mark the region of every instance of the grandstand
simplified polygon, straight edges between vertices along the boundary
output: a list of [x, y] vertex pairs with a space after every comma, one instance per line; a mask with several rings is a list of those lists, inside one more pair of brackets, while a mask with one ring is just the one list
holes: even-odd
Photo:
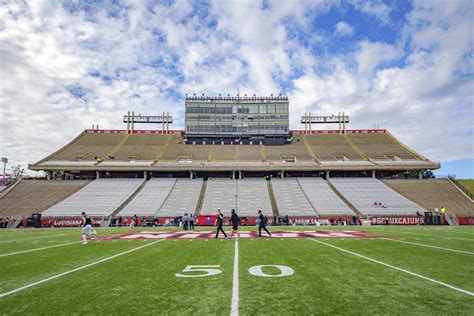
[[423, 208], [387, 187], [384, 183], [376, 179], [370, 178], [336, 178], [328, 180], [334, 187], [339, 192], [360, 212], [367, 215], [380, 215], [384, 216], [393, 215], [414, 215], [418, 212], [426, 212]]
[[176, 182], [164, 203], [156, 215], [159, 217], [174, 217], [181, 216], [185, 213], [189, 213], [194, 214], [198, 207], [198, 204], [202, 189], [203, 183], [203, 179], [187, 179], [179, 178]]
[[59, 202], [82, 188], [90, 182], [86, 180], [68, 181], [53, 181], [31, 180], [21, 180], [15, 183], [13, 187], [2, 193], [0, 200], [0, 217], [6, 217], [13, 216], [18, 217], [25, 216], [29, 216], [34, 213], [39, 213]]
[[280, 216], [316, 216], [317, 214], [305, 195], [296, 178], [290, 179], [272, 179], [272, 185], [274, 194], [278, 210]]
[[172, 190], [176, 182], [176, 178], [156, 178], [148, 181], [141, 191], [134, 197], [132, 201], [125, 206], [118, 214], [118, 216], [131, 216], [135, 215], [142, 216], [155, 216]]
[[[219, 207], [227, 217], [233, 207], [241, 216], [254, 217], [259, 208], [267, 216], [313, 217], [351, 217], [357, 215], [411, 216], [430, 207], [425, 197], [415, 196], [403, 186], [409, 186], [409, 182], [384, 182], [377, 180], [417, 173], [420, 178], [423, 171], [439, 168], [439, 164], [424, 157], [403, 144], [388, 131], [383, 129], [361, 130], [330, 130], [289, 130], [289, 105], [287, 97], [186, 97], [185, 108], [186, 130], [134, 130], [133, 124], [127, 124], [127, 130], [110, 130], [88, 129], [60, 149], [28, 167], [33, 170], [46, 172], [48, 179], [97, 179], [79, 191], [63, 195], [54, 200], [56, 205], [46, 205], [42, 210], [45, 217], [76, 216], [84, 210], [93, 215], [109, 217], [134, 215], [163, 218], [173, 218], [188, 213], [199, 215], [214, 215]], [[450, 208], [455, 212], [471, 211], [465, 204]], [[375, 206], [374, 202], [384, 203], [387, 207]]]
[[201, 215], [214, 215], [219, 207], [225, 216], [230, 216], [231, 209], [235, 209], [240, 216], [256, 216], [257, 210], [262, 210], [262, 213], [268, 216], [273, 216], [270, 198], [266, 181], [262, 178], [251, 178], [242, 180], [222, 179], [209, 179], [207, 182], [207, 187], [202, 209]]
[[80, 216], [81, 212], [85, 211], [92, 216], [109, 216], [123, 204], [143, 183], [144, 179], [98, 179], [93, 181], [79, 191], [57, 204], [44, 211], [42, 215], [51, 217], [56, 216]]
[[384, 180], [384, 183], [399, 193], [414, 201], [426, 209], [432, 211], [436, 208], [446, 207], [449, 214], [466, 215], [474, 216], [474, 202], [463, 192], [458, 188], [448, 179], [421, 179], [423, 180], [413, 179], [408, 180]]
[[319, 215], [324, 216], [334, 216], [338, 217], [351, 216], [356, 215], [345, 202], [341, 199], [338, 196], [331, 188], [323, 178], [298, 178], [297, 180], [309, 202]]

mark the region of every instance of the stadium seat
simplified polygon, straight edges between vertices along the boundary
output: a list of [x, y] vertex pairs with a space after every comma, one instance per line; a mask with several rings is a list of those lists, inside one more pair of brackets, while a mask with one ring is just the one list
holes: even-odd
[[89, 183], [91, 181], [85, 180], [72, 180], [68, 181], [60, 180], [55, 181], [37, 180], [22, 180], [3, 197], [0, 200], [0, 217], [12, 216], [14, 217], [29, 216], [34, 213], [39, 213], [66, 198]]
[[240, 216], [249, 216], [253, 217], [257, 216], [257, 210], [262, 210], [262, 213], [267, 216], [273, 216], [273, 213], [267, 186], [266, 180], [262, 178], [250, 178], [241, 180], [223, 179], [209, 179], [207, 182], [207, 187], [202, 209], [201, 214], [206, 215], [214, 215], [219, 207], [225, 216], [230, 216], [231, 209], [235, 209]]
[[142, 216], [155, 216], [162, 205], [170, 193], [176, 182], [176, 178], [156, 178], [148, 181], [144, 188], [116, 215], [121, 216], [131, 216], [135, 215]]
[[140, 186], [145, 179], [98, 179], [93, 181], [79, 191], [63, 201], [49, 208], [43, 212], [43, 216], [80, 216], [83, 211], [92, 216], [109, 216], [129, 198]]
[[355, 215], [353, 211], [337, 195], [330, 187], [324, 179], [320, 178], [297, 178], [299, 183], [310, 203], [320, 216], [351, 216]]
[[298, 182], [296, 178], [290, 178], [286, 179], [272, 179], [271, 182], [278, 210], [280, 216], [316, 216], [317, 214], [311, 205]]
[[384, 180], [384, 183], [396, 191], [414, 201], [428, 210], [432, 211], [436, 208], [440, 209], [442, 206], [446, 207], [449, 213], [459, 215], [467, 215], [474, 216], [474, 203], [449, 180], [447, 179], [403, 179], [399, 180]]
[[[373, 178], [331, 178], [330, 181], [335, 188], [361, 213], [369, 215], [415, 215], [417, 211], [422, 212], [426, 211], [422, 207], [404, 197], [391, 189], [382, 182]], [[375, 202], [383, 204], [381, 205], [375, 205]], [[382, 206], [386, 203], [386, 207]]]
[[167, 198], [156, 215], [158, 217], [168, 217], [172, 218], [183, 215], [185, 213], [195, 213], [199, 199], [203, 182], [203, 179], [194, 179], [178, 178]]

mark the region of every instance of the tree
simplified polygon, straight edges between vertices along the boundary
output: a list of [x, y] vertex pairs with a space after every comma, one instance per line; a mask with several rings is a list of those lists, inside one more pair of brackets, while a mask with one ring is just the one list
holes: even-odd
[[22, 165], [18, 165], [13, 167], [12, 166], [12, 171], [16, 179], [20, 179], [27, 175], [26, 174], [25, 170], [20, 166]]

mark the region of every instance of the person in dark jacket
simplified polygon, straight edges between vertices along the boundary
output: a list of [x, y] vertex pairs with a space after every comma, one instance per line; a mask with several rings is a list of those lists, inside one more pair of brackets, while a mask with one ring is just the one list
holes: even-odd
[[238, 241], [240, 238], [240, 232], [238, 231], [238, 227], [240, 223], [240, 219], [235, 210], [233, 208], [231, 211], [231, 216], [230, 221], [232, 224], [232, 231], [230, 237], [231, 238], [233, 237], [236, 232]]
[[216, 234], [214, 238], [218, 238], [219, 232], [221, 232], [224, 234], [225, 238], [230, 239], [222, 228], [223, 224], [224, 217], [220, 209], [217, 210], [217, 215], [216, 220], [214, 225], [218, 225], [217, 226]]
[[271, 237], [271, 233], [267, 230], [266, 226], [267, 222], [267, 218], [263, 215], [261, 210], [258, 210], [259, 228], [258, 226], [259, 233], [259, 237], [261, 237], [261, 233], [262, 229], [266, 231], [269, 236], [270, 237]]

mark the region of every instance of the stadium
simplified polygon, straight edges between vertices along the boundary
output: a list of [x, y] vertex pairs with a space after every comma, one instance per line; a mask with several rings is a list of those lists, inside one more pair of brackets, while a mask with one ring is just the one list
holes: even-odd
[[0, 175], [0, 315], [9, 315], [296, 315], [474, 315], [474, 113], [473, 30], [474, 2], [467, 0], [431, 1], [344, 0], [304, 1], [270, 0], [13, 0], [0, 2], [0, 154], [3, 171]]
[[[100, 313], [121, 313], [125, 310], [168, 314], [254, 314], [263, 299], [270, 307], [271, 314], [308, 314], [316, 304], [319, 313], [349, 313], [348, 306], [355, 306], [357, 313], [391, 313], [386, 305], [395, 301], [381, 299], [381, 295], [397, 295], [396, 301], [420, 299], [427, 290], [443, 297], [443, 309], [430, 298], [422, 303], [397, 305], [397, 313], [455, 312], [461, 314], [472, 312], [472, 278], [464, 278], [472, 273], [472, 231], [458, 226], [474, 223], [474, 201], [450, 179], [423, 179], [424, 172], [441, 166], [407, 147], [386, 129], [346, 130], [347, 115], [313, 116], [308, 112], [302, 119], [305, 130], [288, 130], [289, 102], [287, 97], [192, 97], [185, 100], [186, 130], [170, 130], [171, 115], [145, 116], [128, 113], [124, 118], [127, 130], [87, 129], [61, 148], [28, 168], [46, 172], [45, 180], [18, 180], [4, 189], [0, 201], [0, 214], [8, 228], [49, 227], [37, 230], [9, 230], [2, 234], [2, 312], [46, 313], [52, 303], [60, 305], [54, 311], [69, 313], [94, 312], [83, 305], [79, 310], [64, 300], [49, 297], [78, 288], [96, 306], [101, 300], [106, 306], [99, 308]], [[240, 217], [241, 231], [238, 240], [214, 239], [218, 208], [223, 211], [224, 223], [229, 222], [232, 208]], [[99, 234], [91, 237], [87, 245], [79, 244], [77, 227], [83, 225], [81, 212], [86, 212]], [[436, 276], [437, 266], [455, 256], [456, 270]], [[322, 120], [340, 125], [338, 130], [314, 130], [312, 126]], [[142, 122], [162, 124], [162, 130], [135, 130], [134, 125]], [[366, 299], [382, 303], [358, 303], [353, 292], [361, 290]], [[121, 299], [147, 302], [139, 307], [123, 307]], [[257, 234], [262, 218], [271, 231], [271, 236]], [[49, 260], [60, 260], [62, 273], [54, 273]], [[140, 281], [131, 283], [120, 281], [122, 275], [131, 275]], [[216, 296], [222, 301], [222, 307], [212, 305]], [[180, 306], [181, 299], [191, 299], [189, 306]], [[445, 214], [434, 210], [441, 206], [448, 210]], [[47, 246], [35, 244], [42, 239], [48, 240]], [[418, 260], [438, 263], [417, 265]], [[103, 294], [116, 288], [117, 294]], [[263, 217], [257, 217], [257, 210], [261, 210]], [[442, 225], [455, 227], [441, 230]]]

